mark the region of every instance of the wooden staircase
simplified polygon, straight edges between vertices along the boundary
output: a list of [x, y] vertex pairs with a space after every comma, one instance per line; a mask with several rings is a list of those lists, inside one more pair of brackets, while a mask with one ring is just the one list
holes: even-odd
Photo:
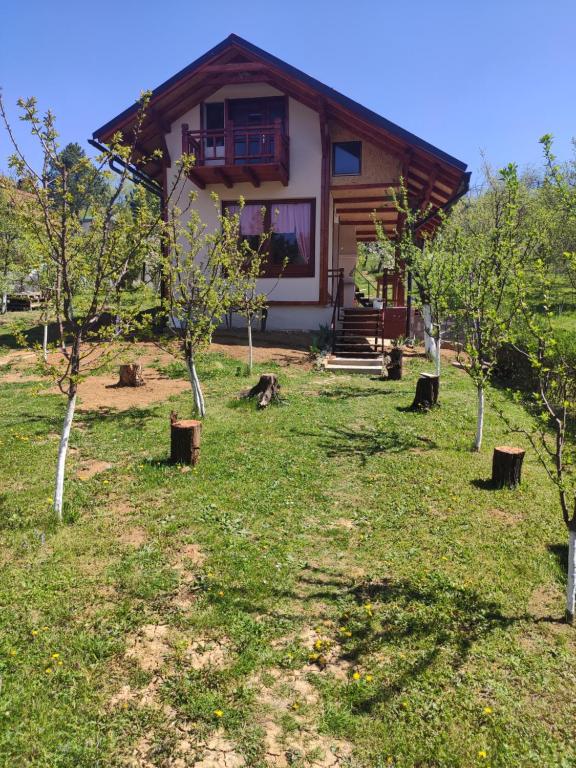
[[345, 370], [350, 372], [369, 373], [378, 373], [381, 367], [383, 350], [382, 327], [382, 312], [367, 306], [341, 309], [341, 318], [334, 333], [332, 356], [328, 360], [326, 366], [327, 370]]

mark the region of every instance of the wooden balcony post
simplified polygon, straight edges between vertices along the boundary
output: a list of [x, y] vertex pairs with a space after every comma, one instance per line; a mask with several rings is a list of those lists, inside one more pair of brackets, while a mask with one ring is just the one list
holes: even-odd
[[225, 140], [225, 165], [228, 166], [234, 165], [234, 157], [235, 153], [234, 140], [234, 129], [233, 124], [230, 120], [226, 123]]
[[274, 120], [274, 150], [275, 162], [278, 163], [282, 162], [282, 121], [279, 117]]
[[189, 151], [189, 139], [188, 135], [189, 127], [187, 123], [183, 123], [181, 127], [182, 131], [182, 153], [186, 155]]

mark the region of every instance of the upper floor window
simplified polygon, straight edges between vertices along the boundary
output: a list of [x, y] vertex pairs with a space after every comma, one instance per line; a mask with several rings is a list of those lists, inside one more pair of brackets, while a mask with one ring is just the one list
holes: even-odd
[[349, 141], [345, 142], [334, 142], [332, 146], [332, 171], [333, 175], [357, 175], [361, 174], [361, 167], [362, 145], [361, 141]]

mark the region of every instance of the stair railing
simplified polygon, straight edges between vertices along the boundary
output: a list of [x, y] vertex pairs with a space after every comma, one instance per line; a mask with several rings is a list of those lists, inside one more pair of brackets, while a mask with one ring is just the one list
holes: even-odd
[[357, 276], [364, 282], [368, 285], [370, 289], [368, 298], [379, 298], [378, 290], [378, 286], [374, 283], [363, 273], [355, 266], [350, 273], [350, 276], [354, 278], [355, 285], [358, 291], [360, 290], [356, 280]]
[[329, 278], [331, 282], [330, 298], [333, 305], [333, 310], [330, 327], [331, 333], [331, 340], [332, 354], [335, 354], [337, 325], [340, 318], [340, 313], [343, 306], [344, 280], [344, 271], [341, 267], [340, 269], [333, 269], [329, 270]]

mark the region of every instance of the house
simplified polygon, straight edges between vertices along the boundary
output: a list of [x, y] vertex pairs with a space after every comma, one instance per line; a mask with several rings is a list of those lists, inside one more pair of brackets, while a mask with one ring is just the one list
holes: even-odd
[[[468, 189], [467, 165], [306, 74], [236, 35], [231, 35], [153, 91], [147, 120], [140, 138], [141, 152], [148, 154], [159, 148], [163, 159], [149, 163], [145, 172], [167, 190], [176, 172], [175, 161], [183, 151], [194, 153], [197, 161], [186, 183], [198, 192], [197, 206], [205, 223], [219, 225], [210, 194], [215, 191], [226, 208], [243, 196], [246, 202], [241, 224], [245, 236], [256, 235], [263, 225], [260, 211], [266, 208], [266, 225], [274, 229], [261, 289], [269, 293], [268, 329], [317, 329], [321, 324], [348, 325], [349, 336], [357, 319], [361, 334], [392, 338], [403, 334], [409, 317], [403, 276], [392, 275], [388, 285], [379, 281], [385, 311], [359, 306], [354, 277], [358, 244], [376, 239], [374, 216], [392, 238], [401, 224], [389, 193], [404, 178], [413, 205], [447, 209]], [[95, 141], [106, 144], [117, 130], [129, 137], [138, 108], [135, 104], [94, 132]], [[434, 227], [434, 217], [428, 217], [421, 227]]]

